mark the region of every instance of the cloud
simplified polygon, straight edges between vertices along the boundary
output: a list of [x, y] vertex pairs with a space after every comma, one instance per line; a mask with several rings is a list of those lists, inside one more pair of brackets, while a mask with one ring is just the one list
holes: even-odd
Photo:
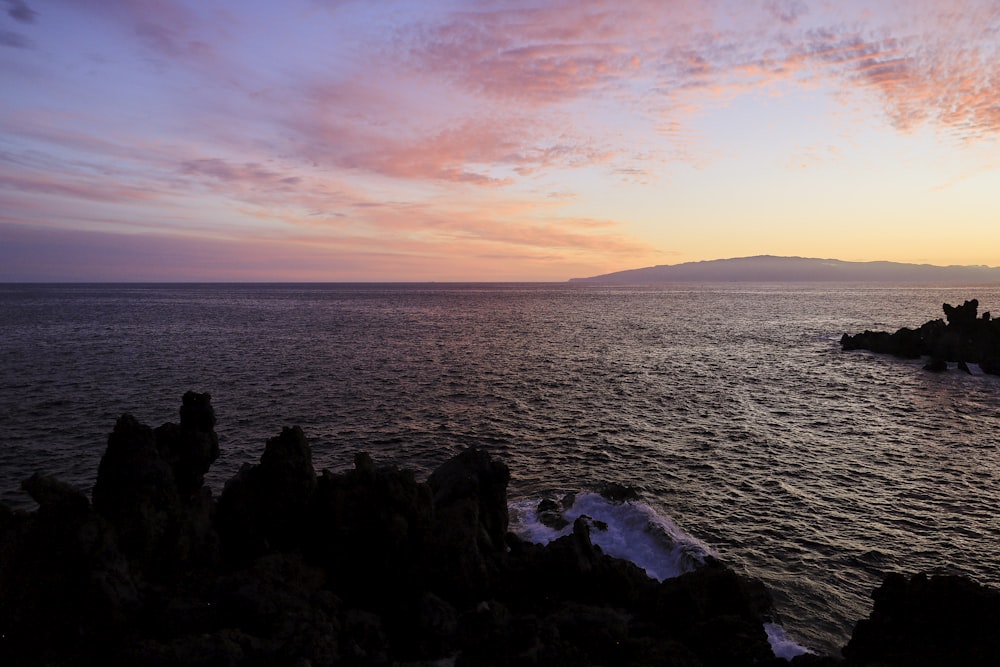
[[9, 189], [25, 193], [62, 197], [95, 202], [108, 202], [119, 203], [131, 200], [148, 200], [156, 196], [147, 190], [113, 182], [108, 182], [103, 179], [69, 179], [62, 176], [51, 176], [13, 173], [5, 170], [0, 170], [0, 189]]
[[26, 37], [16, 32], [0, 30], [0, 46], [4, 46], [13, 48], [26, 49], [32, 48], [33, 43]]
[[5, 3], [8, 7], [7, 14], [12, 18], [20, 22], [29, 24], [34, 23], [37, 13], [29, 7], [27, 3], [22, 0], [5, 0]]
[[185, 25], [174, 26], [157, 23], [147, 20], [143, 20], [135, 25], [135, 33], [154, 51], [170, 59], [189, 57], [196, 59], [202, 59], [213, 54], [213, 49], [207, 42], [191, 38], [186, 34]]
[[181, 172], [190, 175], [202, 175], [212, 177], [228, 183], [239, 183], [253, 187], [261, 187], [287, 190], [299, 184], [302, 179], [298, 176], [280, 174], [258, 163], [252, 163], [234, 164], [218, 158], [185, 160], [181, 165]]
[[414, 69], [446, 77], [466, 90], [488, 98], [540, 105], [552, 105], [596, 94], [616, 93], [619, 85], [635, 76], [648, 49], [657, 50], [658, 44], [674, 40], [677, 34], [669, 28], [681, 28], [699, 14], [698, 3], [675, 2], [614, 4], [598, 0], [587, 0], [569, 4], [552, 2], [529, 6], [525, 5], [456, 13], [440, 24], [418, 30], [419, 40], [411, 41], [401, 60]]
[[[509, 3], [496, 7], [487, 2], [481, 11], [454, 13], [441, 23], [414, 30], [399, 61], [402, 67], [443, 77], [463, 91], [497, 103], [531, 104], [544, 114], [546, 108], [586, 102], [644, 112], [672, 105], [679, 94], [727, 91], [727, 95], [755, 92], [763, 79], [793, 81], [802, 68], [793, 61], [796, 45], [804, 42], [803, 18], [812, 16], [805, 4], [796, 0], [733, 4], [676, 1], [615, 3], [605, 0], [587, 0], [580, 2]], [[728, 26], [728, 13], [740, 27]]]
[[[288, 3], [275, 12], [255, 4], [232, 16], [212, 4], [162, 0], [76, 0], [47, 7], [42, 21], [23, 1], [3, 0], [7, 15], [30, 27], [32, 42], [14, 32], [0, 32], [0, 44], [13, 48], [3, 73], [26, 83], [0, 124], [6, 138], [0, 168], [4, 197], [20, 206], [49, 201], [61, 207], [59, 224], [84, 224], [86, 216], [115, 227], [131, 216], [173, 224], [161, 204], [187, 224], [222, 234], [237, 228], [299, 233], [360, 249], [367, 242], [427, 256], [453, 251], [468, 256], [642, 256], [653, 249], [630, 236], [628, 213], [615, 220], [579, 214], [590, 206], [606, 211], [591, 185], [609, 183], [652, 201], [650, 184], [667, 183], [688, 166], [703, 169], [731, 155], [717, 144], [743, 141], [738, 129], [712, 127], [716, 119], [748, 110], [752, 116], [765, 96], [817, 92], [905, 135], [927, 127], [966, 143], [1000, 135], [1000, 52], [1000, 6], [993, 2], [914, 0], [906, 5], [869, 7], [866, 14], [849, 4], [775, 0], [704, 2], [692, 0], [479, 0], [473, 3]], [[836, 161], [824, 138], [803, 138], [791, 164], [826, 167]], [[102, 205], [73, 218], [67, 202]], [[85, 26], [70, 40], [50, 27]]]
[[501, 187], [509, 185], [517, 178], [552, 169], [570, 169], [606, 162], [612, 150], [605, 145], [576, 136], [570, 124], [555, 116], [532, 115], [521, 110], [469, 104], [460, 98], [444, 109], [408, 109], [405, 98], [395, 100], [368, 85], [348, 80], [337, 85], [303, 85], [294, 96], [304, 102], [283, 114], [279, 122], [297, 138], [295, 151], [310, 163], [407, 180]]
[[101, 18], [110, 24], [121, 26], [147, 50], [146, 58], [162, 68], [174, 67], [184, 63], [200, 67], [207, 63], [216, 64], [221, 72], [223, 66], [218, 61], [220, 54], [213, 41], [221, 39], [227, 14], [218, 10], [213, 10], [211, 4], [195, 5], [199, 9], [175, 0], [119, 0], [112, 2], [101, 0], [72, 0], [72, 4], [88, 16]]
[[781, 22], [787, 25], [792, 26], [798, 23], [799, 19], [809, 13], [809, 6], [802, 0], [769, 0], [765, 5], [766, 10], [770, 12], [773, 16]]
[[[1000, 114], [995, 103], [995, 91], [1000, 83], [1000, 53], [990, 40], [990, 32], [967, 27], [952, 34], [945, 28], [934, 33], [908, 34], [873, 34], [873, 30], [861, 31], [843, 25], [807, 32], [804, 47], [789, 55], [789, 61], [805, 60], [839, 78], [845, 92], [869, 90], [877, 95], [889, 120], [895, 128], [903, 132], [911, 132], [919, 126], [930, 124], [970, 140], [1000, 134]], [[994, 25], [1000, 24], [1000, 10], [994, 16]]]

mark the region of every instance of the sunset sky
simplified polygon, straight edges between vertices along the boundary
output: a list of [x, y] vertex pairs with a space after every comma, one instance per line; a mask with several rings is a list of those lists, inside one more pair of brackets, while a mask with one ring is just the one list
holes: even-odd
[[548, 281], [661, 264], [765, 254], [942, 264], [1000, 265], [1000, 1], [910, 0], [871, 2], [788, 0], [410, 0], [0, 0], [0, 280]]

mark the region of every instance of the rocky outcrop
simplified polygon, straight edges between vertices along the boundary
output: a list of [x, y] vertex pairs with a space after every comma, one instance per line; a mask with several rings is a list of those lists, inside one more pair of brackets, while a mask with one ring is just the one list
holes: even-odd
[[843, 350], [863, 349], [909, 359], [930, 358], [925, 368], [932, 371], [942, 371], [948, 369], [948, 362], [956, 363], [959, 368], [968, 372], [967, 363], [977, 363], [985, 373], [1000, 375], [1000, 321], [993, 320], [989, 312], [984, 312], [981, 317], [977, 315], [979, 304], [977, 299], [965, 301], [961, 306], [942, 305], [948, 323], [940, 319], [928, 321], [917, 329], [901, 328], [894, 333], [869, 331], [853, 335], [844, 334], [840, 342]]
[[213, 429], [215, 422], [210, 395], [187, 392], [183, 398], [180, 427], [169, 422], [154, 430], [126, 414], [118, 419], [100, 464], [92, 496], [94, 509], [114, 527], [123, 554], [131, 560], [137, 569], [155, 571], [157, 576], [181, 573], [194, 566], [212, 565], [219, 559], [219, 542], [212, 520], [213, 505], [211, 492], [203, 486], [203, 476], [218, 455], [218, 439]]
[[[774, 613], [765, 587], [713, 559], [693, 572], [660, 583], [636, 565], [605, 555], [589, 536], [600, 524], [580, 516], [569, 534], [545, 546], [523, 541], [508, 531], [508, 468], [481, 449], [467, 448], [420, 482], [409, 472], [357, 453], [352, 470], [316, 475], [306, 434], [293, 426], [268, 441], [258, 464], [245, 466], [227, 485], [217, 502], [200, 481], [218, 450], [209, 395], [187, 394], [179, 425], [150, 429], [127, 415], [117, 421], [101, 465], [92, 501], [72, 487], [38, 474], [23, 485], [40, 506], [33, 512], [0, 511], [0, 665], [329, 665], [334, 664], [573, 665], [582, 664], [710, 666], [787, 664], [772, 656], [763, 625]], [[913, 601], [926, 598], [948, 615], [951, 592], [926, 597], [915, 583], [887, 582], [870, 620], [861, 624], [848, 653], [853, 664], [908, 664], [893, 642], [910, 628], [921, 633], [936, 617]], [[954, 599], [983, 617], [975, 629], [997, 620], [994, 602], [970, 602], [959, 584]], [[796, 657], [795, 664], [840, 665], [838, 658]], [[993, 644], [976, 645], [962, 634], [962, 642], [985, 656]]]
[[111, 641], [128, 626], [141, 607], [141, 595], [136, 577], [120, 545], [117, 533], [108, 519], [96, 511], [82, 492], [51, 478], [36, 474], [22, 484], [23, 488], [40, 505], [36, 512], [14, 512], [0, 506], [0, 663], [7, 665], [72, 664], [74, 653], [81, 664], [88, 664], [97, 659], [101, 642]]
[[225, 546], [227, 557], [231, 560], [245, 560], [273, 551], [301, 550], [308, 534], [311, 510], [317, 486], [317, 478], [312, 465], [311, 450], [304, 434], [299, 427], [283, 428], [280, 435], [268, 440], [258, 465], [245, 464], [236, 476], [226, 483], [219, 501], [217, 525]]
[[956, 576], [928, 576], [920, 574], [907, 578], [900, 574], [891, 574], [873, 594], [874, 608], [869, 618], [858, 623], [850, 641], [843, 651], [850, 664], [867, 665], [905, 665], [915, 667], [931, 667], [943, 665], [962, 665], [966, 667], [984, 667], [1000, 664], [1000, 592]]

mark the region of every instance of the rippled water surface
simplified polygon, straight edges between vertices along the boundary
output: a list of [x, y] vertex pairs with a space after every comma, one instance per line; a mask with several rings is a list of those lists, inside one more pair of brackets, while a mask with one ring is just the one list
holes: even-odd
[[215, 490], [246, 461], [257, 461], [265, 441], [285, 425], [300, 424], [312, 441], [316, 467], [347, 468], [356, 449], [427, 472], [467, 444], [485, 445], [512, 467], [512, 497], [584, 491], [608, 480], [639, 486], [646, 501], [733, 564], [764, 580], [773, 592], [785, 626], [799, 641], [827, 652], [844, 643], [855, 621], [870, 612], [870, 592], [885, 571], [947, 570], [1000, 586], [1000, 469], [1000, 377], [924, 372], [920, 362], [839, 350], [841, 333], [919, 325], [941, 315], [941, 305], [976, 297], [984, 309], [1000, 310], [1000, 289], [818, 285], [711, 285], [628, 288], [569, 285], [0, 286], [0, 499], [11, 505], [29, 506], [18, 484], [37, 469], [90, 489], [107, 434], [124, 411], [153, 426], [176, 419], [182, 393], [190, 388], [212, 393], [223, 451], [209, 478]]

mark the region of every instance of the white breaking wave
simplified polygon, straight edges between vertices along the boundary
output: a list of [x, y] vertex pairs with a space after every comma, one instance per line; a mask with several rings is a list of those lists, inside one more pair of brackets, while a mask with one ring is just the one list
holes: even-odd
[[785, 630], [779, 625], [772, 623], [766, 623], [764, 627], [773, 652], [776, 657], [790, 660], [796, 656], [808, 653], [813, 653], [811, 650], [799, 644], [787, 636]]
[[643, 568], [649, 576], [661, 581], [693, 570], [704, 562], [707, 555], [716, 556], [710, 547], [685, 532], [670, 519], [644, 503], [636, 502], [615, 503], [595, 493], [585, 493], [577, 496], [573, 505], [562, 513], [569, 525], [557, 530], [543, 524], [536, 513], [539, 498], [527, 498], [511, 502], [512, 525], [511, 530], [521, 538], [535, 543], [547, 543], [572, 532], [572, 524], [579, 517], [586, 514], [602, 526], [591, 530], [590, 539], [608, 555], [628, 560]]
[[[631, 501], [622, 503], [610, 501], [595, 492], [577, 495], [572, 506], [561, 513], [569, 525], [556, 529], [541, 523], [537, 510], [540, 498], [525, 498], [511, 501], [511, 530], [521, 538], [532, 542], [544, 544], [571, 533], [573, 522], [584, 514], [600, 524], [600, 528], [593, 528], [590, 533], [591, 541], [611, 556], [628, 560], [643, 568], [649, 576], [660, 581], [692, 571], [704, 563], [706, 556], [718, 556], [709, 546], [683, 531], [671, 519], [644, 503]], [[791, 639], [780, 625], [766, 622], [764, 628], [775, 657], [789, 659], [812, 651]]]

